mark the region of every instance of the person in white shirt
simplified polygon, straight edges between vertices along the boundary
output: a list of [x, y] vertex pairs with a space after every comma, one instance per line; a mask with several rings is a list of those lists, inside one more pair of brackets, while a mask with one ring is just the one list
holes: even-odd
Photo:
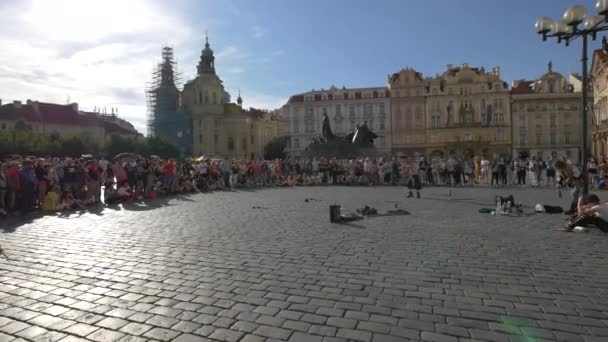
[[483, 159], [481, 162], [481, 174], [482, 182], [484, 183], [488, 183], [490, 179], [489, 177], [490, 175], [490, 162], [487, 158], [483, 158]]

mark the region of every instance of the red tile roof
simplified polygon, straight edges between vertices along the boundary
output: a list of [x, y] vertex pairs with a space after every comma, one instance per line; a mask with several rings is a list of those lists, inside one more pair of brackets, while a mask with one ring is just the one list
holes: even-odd
[[522, 94], [533, 93], [533, 91], [531, 85], [532, 85], [534, 81], [520, 80], [518, 80], [513, 82], [511, 92], [513, 94]]
[[[112, 118], [103, 118], [99, 113], [86, 112], [77, 110], [77, 105], [64, 105], [32, 101], [25, 104], [20, 104], [10, 103], [0, 107], [0, 120], [22, 120], [25, 122], [40, 122], [46, 124], [73, 126], [95, 127], [104, 128], [107, 133], [117, 132], [118, 133], [131, 133], [136, 134], [137, 132], [131, 125], [127, 123], [131, 128], [124, 127], [118, 123], [112, 122]], [[121, 120], [116, 118], [113, 120]]]

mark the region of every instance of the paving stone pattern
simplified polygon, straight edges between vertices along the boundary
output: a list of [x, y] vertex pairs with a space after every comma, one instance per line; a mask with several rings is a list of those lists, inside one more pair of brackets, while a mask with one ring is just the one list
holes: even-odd
[[[566, 205], [566, 199], [558, 199], [556, 193], [548, 190], [474, 188], [454, 190], [451, 198], [447, 188], [424, 188], [422, 200], [406, 199], [403, 188], [322, 187], [289, 189], [268, 189], [201, 194], [157, 200], [149, 205], [108, 208], [91, 213], [0, 221], [0, 243], [12, 261], [0, 260], [0, 341], [245, 341], [398, 341], [419, 340], [439, 342], [478, 341], [608, 341], [608, 236], [594, 231], [587, 233], [561, 233], [554, 230], [565, 220], [563, 215], [540, 214], [523, 217], [499, 217], [478, 213], [479, 207], [492, 205], [495, 194], [512, 195], [528, 205], [539, 203]], [[366, 204], [383, 211], [393, 208], [393, 200], [413, 215], [376, 217], [346, 225], [329, 224], [328, 204], [339, 203], [351, 211]]]

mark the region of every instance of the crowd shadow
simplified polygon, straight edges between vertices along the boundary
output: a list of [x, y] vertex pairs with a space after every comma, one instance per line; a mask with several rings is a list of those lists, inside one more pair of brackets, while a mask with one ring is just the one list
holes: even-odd
[[35, 211], [24, 213], [14, 213], [0, 219], [0, 232], [5, 233], [12, 233], [17, 231], [21, 227], [43, 219], [53, 217], [63, 219], [71, 219], [78, 218], [87, 214], [102, 216], [109, 211], [147, 211], [175, 205], [178, 203], [171, 203], [171, 201], [190, 202], [197, 202], [191, 197], [200, 193], [183, 193], [181, 194], [172, 194], [159, 197], [152, 199], [146, 199], [116, 203], [110, 203], [106, 204], [102, 203], [88, 206], [74, 210], [65, 210], [56, 212], [48, 213], [40, 211]]

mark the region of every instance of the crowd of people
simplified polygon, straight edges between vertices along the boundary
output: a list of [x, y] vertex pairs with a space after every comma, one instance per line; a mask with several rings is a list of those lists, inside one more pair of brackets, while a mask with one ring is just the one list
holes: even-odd
[[[503, 186], [510, 184], [537, 186], [556, 186], [567, 173], [576, 174], [576, 166], [564, 159], [540, 161], [535, 158], [498, 159], [474, 158], [432, 158], [428, 160], [424, 157], [361, 158], [348, 160], [324, 159], [301, 160], [297, 159], [248, 161], [198, 158], [177, 161], [173, 159], [164, 160], [157, 157], [146, 158], [134, 156], [115, 158], [111, 161], [84, 156], [80, 158], [42, 158], [13, 156], [0, 164], [0, 215], [41, 210], [48, 212], [78, 209], [91, 205], [143, 200], [167, 194], [189, 192], [204, 192], [242, 187], [332, 185], [404, 185], [409, 188], [408, 197], [420, 197], [420, 190], [423, 185], [445, 185], [458, 186], [480, 184]], [[588, 166], [590, 177], [597, 177], [603, 172], [605, 163], [599, 164], [592, 160]]]

